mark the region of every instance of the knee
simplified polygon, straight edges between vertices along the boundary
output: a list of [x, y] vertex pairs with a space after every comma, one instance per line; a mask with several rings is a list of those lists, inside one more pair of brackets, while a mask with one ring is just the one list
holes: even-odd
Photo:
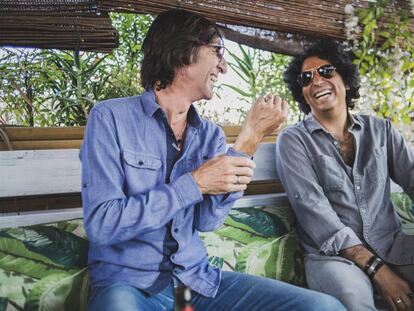
[[318, 311], [345, 311], [347, 310], [341, 302], [336, 298], [332, 296], [326, 294], [320, 293], [317, 298], [313, 300], [313, 304], [311, 308], [309, 308], [309, 310]]
[[91, 299], [89, 306], [89, 310], [101, 310], [122, 311], [137, 310], [137, 290], [131, 286], [119, 285], [114, 285], [116, 286], [111, 286], [105, 289], [96, 296]]

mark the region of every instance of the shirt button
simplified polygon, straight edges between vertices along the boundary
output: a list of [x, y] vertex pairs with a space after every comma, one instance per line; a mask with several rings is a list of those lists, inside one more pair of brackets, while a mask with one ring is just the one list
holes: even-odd
[[174, 231], [176, 233], [180, 230], [177, 228], [175, 228]]
[[359, 190], [360, 190], [360, 186], [356, 186], [356, 189]]
[[366, 211], [366, 209], [362, 208], [361, 211], [363, 213], [367, 212]]
[[336, 145], [337, 147], [338, 143], [337, 141], [336, 141], [334, 141], [334, 145]]
[[143, 161], [139, 161], [138, 163], [141, 167], [144, 163]]

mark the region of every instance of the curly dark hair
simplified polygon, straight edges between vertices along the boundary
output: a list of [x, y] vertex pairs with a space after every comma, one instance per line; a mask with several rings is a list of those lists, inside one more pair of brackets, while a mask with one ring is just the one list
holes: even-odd
[[354, 109], [354, 100], [360, 97], [359, 93], [360, 81], [358, 68], [352, 62], [354, 56], [352, 52], [344, 50], [340, 44], [332, 40], [325, 39], [323, 40], [319, 40], [307, 48], [306, 48], [304, 52], [294, 57], [284, 73], [284, 80], [287, 84], [295, 100], [299, 103], [299, 109], [307, 115], [311, 110], [303, 95], [302, 88], [297, 81], [304, 61], [308, 58], [315, 56], [327, 61], [333, 65], [336, 69], [336, 71], [342, 78], [344, 82], [350, 89], [346, 91], [346, 104], [349, 109]]
[[160, 13], [153, 22], [143, 42], [142, 48], [143, 58], [141, 62], [141, 84], [146, 90], [156, 88], [157, 90], [164, 89], [172, 83], [177, 71], [183, 67], [197, 61], [200, 46], [211, 43], [217, 37], [222, 40], [222, 36], [216, 25], [208, 20], [204, 17], [198, 14], [179, 9], [174, 9]]

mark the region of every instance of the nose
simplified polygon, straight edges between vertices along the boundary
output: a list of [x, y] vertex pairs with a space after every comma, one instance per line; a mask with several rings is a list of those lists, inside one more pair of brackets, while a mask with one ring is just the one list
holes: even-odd
[[312, 79], [312, 83], [316, 85], [320, 85], [323, 80], [323, 78], [316, 72], [315, 72]]
[[228, 67], [227, 63], [224, 57], [222, 57], [217, 66], [218, 66], [220, 73], [223, 74], [227, 73]]

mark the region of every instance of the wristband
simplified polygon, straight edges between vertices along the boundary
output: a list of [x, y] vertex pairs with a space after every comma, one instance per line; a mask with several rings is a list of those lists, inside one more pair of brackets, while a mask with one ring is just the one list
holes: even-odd
[[384, 261], [380, 258], [376, 256], [372, 256], [369, 260], [365, 267], [365, 272], [372, 281], [373, 279], [374, 276], [384, 263]]

